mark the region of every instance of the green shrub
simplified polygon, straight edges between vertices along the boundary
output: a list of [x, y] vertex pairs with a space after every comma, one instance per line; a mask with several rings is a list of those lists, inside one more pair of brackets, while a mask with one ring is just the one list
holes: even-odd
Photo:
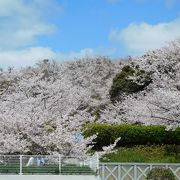
[[167, 134], [166, 133], [166, 137], [165, 144], [180, 144], [180, 127], [176, 128], [173, 132], [173, 130], [169, 130]]
[[97, 138], [95, 140], [95, 149], [99, 149], [104, 146], [106, 146], [112, 143], [113, 143], [116, 138], [114, 131], [113, 126], [112, 126], [108, 124], [103, 124], [103, 128], [101, 128], [101, 124], [89, 124], [91, 125], [87, 125], [85, 129], [87, 129], [84, 132], [84, 136], [87, 137], [91, 136], [95, 134], [98, 134]]
[[98, 134], [96, 139], [94, 140], [95, 144], [94, 149], [98, 150], [105, 146], [112, 144], [119, 136], [122, 139], [118, 142], [117, 146], [128, 146], [141, 145], [145, 145], [149, 144], [150, 145], [156, 144], [160, 145], [165, 144], [180, 144], [180, 141], [178, 141], [180, 138], [180, 132], [178, 128], [174, 131], [166, 131], [166, 127], [165, 126], [157, 125], [152, 125], [146, 126], [142, 125], [126, 124], [116, 125], [118, 124], [109, 125], [111, 124], [101, 124], [93, 123], [95, 124], [90, 124], [86, 126], [84, 133], [84, 136], [87, 137], [91, 136], [95, 134]]
[[[123, 67], [121, 72], [117, 74], [113, 80], [113, 84], [111, 87], [110, 92], [109, 90], [110, 97], [112, 101], [116, 100], [120, 100], [121, 99], [120, 95], [124, 93], [127, 95], [129, 94], [138, 92], [144, 90], [152, 81], [149, 74], [142, 70], [137, 69], [133, 68], [128, 65], [127, 65]], [[141, 81], [141, 84], [139, 84], [130, 79], [127, 79], [131, 76], [134, 76], [138, 77], [139, 81]], [[142, 81], [143, 79], [143, 83]]]
[[160, 168], [155, 168], [153, 169], [149, 172], [147, 176], [147, 180], [175, 180], [175, 176], [174, 175], [170, 169]]
[[[180, 161], [180, 156], [176, 155], [178, 154], [173, 153], [174, 150], [170, 150], [171, 148], [175, 150], [177, 145], [137, 145], [136, 146], [130, 147], [117, 147], [114, 152], [107, 154], [100, 159], [101, 162], [130, 162], [149, 163], [179, 163]], [[169, 149], [171, 153], [167, 153], [167, 146], [168, 146]]]
[[180, 145], [176, 145], [175, 144], [171, 145], [166, 145], [165, 148], [165, 153], [168, 155], [175, 155], [176, 157], [180, 157]]

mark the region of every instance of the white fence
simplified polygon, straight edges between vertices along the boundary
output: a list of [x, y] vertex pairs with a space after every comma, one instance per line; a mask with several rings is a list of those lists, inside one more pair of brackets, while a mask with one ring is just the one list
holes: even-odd
[[175, 176], [177, 180], [180, 180], [180, 164], [160, 164], [156, 163], [150, 164], [152, 163], [101, 163], [100, 165], [99, 174], [102, 180], [146, 180], [147, 174], [152, 168], [158, 167], [162, 167], [171, 169]]
[[99, 167], [99, 162], [98, 157], [97, 155], [93, 156], [80, 156], [76, 157], [68, 156], [57, 155], [59, 156], [45, 155], [14, 155], [0, 155], [0, 173], [1, 175], [5, 174], [9, 174], [13, 175], [14, 174], [23, 175], [30, 174], [28, 175], [34, 174], [38, 174], [36, 175], [43, 174], [52, 174], [71, 175], [96, 175]]
[[[18, 155], [0, 155], [0, 179], [3, 177], [4, 180], [11, 180], [12, 178], [20, 180], [22, 179], [26, 176], [28, 178], [32, 175], [35, 177], [40, 177], [39, 175], [43, 175], [42, 177], [49, 177], [49, 175], [54, 175], [53, 178], [55, 179], [59, 178], [55, 175], [58, 175], [60, 179], [64, 180], [73, 177], [68, 177], [72, 175], [75, 180], [75, 176], [83, 179], [85, 176], [86, 180], [88, 177], [92, 179], [98, 176], [102, 180], [145, 180], [149, 171], [156, 167], [162, 167], [171, 169], [175, 176], [177, 180], [180, 180], [180, 164], [174, 164], [142, 163], [99, 163], [98, 157], [97, 155], [93, 156], [69, 157], [58, 155], [59, 156], [40, 155], [36, 156]], [[22, 176], [22, 178], [20, 179], [19, 178]]]

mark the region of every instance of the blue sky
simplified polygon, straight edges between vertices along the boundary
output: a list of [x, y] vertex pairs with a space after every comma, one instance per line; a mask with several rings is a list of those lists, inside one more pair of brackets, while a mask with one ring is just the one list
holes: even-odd
[[0, 0], [0, 67], [4, 68], [10, 66], [19, 67], [28, 65], [32, 65], [38, 61], [45, 58], [55, 59], [59, 61], [71, 60], [75, 57], [79, 57], [103, 55], [115, 58], [125, 57], [131, 55], [135, 56], [140, 55], [149, 50], [161, 47], [170, 41], [175, 39], [180, 38], [180, 0], [93, 0]]

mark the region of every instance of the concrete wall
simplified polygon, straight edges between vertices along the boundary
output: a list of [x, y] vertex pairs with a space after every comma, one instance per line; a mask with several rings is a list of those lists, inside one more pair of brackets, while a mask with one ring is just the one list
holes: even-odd
[[83, 176], [79, 175], [66, 175], [68, 176], [64, 175], [0, 175], [0, 180], [96, 180], [98, 179], [94, 176], [84, 175]]

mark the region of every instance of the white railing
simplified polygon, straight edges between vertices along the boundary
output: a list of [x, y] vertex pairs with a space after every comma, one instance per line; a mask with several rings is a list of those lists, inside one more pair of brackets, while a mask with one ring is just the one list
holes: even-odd
[[70, 175], [68, 174], [79, 175], [96, 175], [98, 171], [99, 165], [98, 155], [90, 156], [77, 156], [79, 157], [56, 155], [57, 156], [51, 155], [0, 155], [0, 174], [17, 174], [21, 175], [30, 174], [60, 174], [65, 175], [63, 174]]
[[104, 180], [145, 180], [149, 171], [153, 168], [158, 167], [162, 167], [171, 169], [175, 176], [177, 180], [180, 180], [180, 164], [176, 163], [168, 163], [164, 164], [160, 163], [99, 163], [99, 159], [97, 155], [91, 156], [81, 156], [77, 157], [57, 155], [58, 156], [48, 155], [0, 155], [0, 180], [2, 175], [32, 175], [36, 174], [37, 175], [43, 174], [44, 175], [50, 175], [54, 174], [59, 175], [99, 175], [99, 179]]
[[148, 173], [152, 168], [159, 167], [169, 168], [173, 173], [175, 176], [177, 180], [180, 180], [180, 164], [166, 163], [168, 164], [160, 163], [100, 163], [99, 174], [102, 180], [146, 180], [146, 179]]

